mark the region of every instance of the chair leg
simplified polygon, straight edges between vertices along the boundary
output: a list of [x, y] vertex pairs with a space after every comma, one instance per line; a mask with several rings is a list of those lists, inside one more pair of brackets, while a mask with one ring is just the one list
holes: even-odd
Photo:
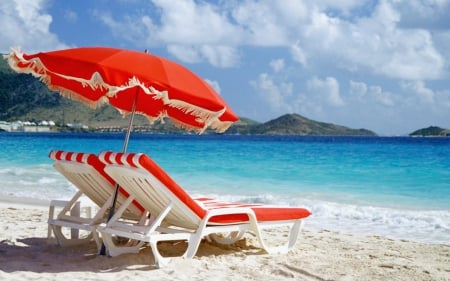
[[62, 226], [56, 225], [52, 225], [51, 228], [56, 238], [57, 244], [61, 246], [67, 246], [78, 245], [82, 244], [87, 243], [92, 240], [92, 239], [94, 235], [92, 231], [88, 236], [87, 236], [83, 238], [68, 238], [64, 235], [62, 230]]
[[[173, 238], [173, 236], [169, 239], [165, 236], [171, 234], [158, 234], [150, 235], [148, 242], [149, 242], [152, 252], [154, 256], [155, 262], [156, 267], [161, 268], [167, 265], [173, 257], [166, 257], [162, 256], [158, 248], [158, 243], [164, 241], [175, 241], [173, 240], [182, 241], [186, 241], [188, 245], [187, 249], [185, 250], [183, 254], [178, 256], [181, 257], [192, 258], [195, 254], [200, 243], [195, 241], [196, 234], [179, 233], [174, 235], [178, 236]], [[200, 238], [201, 240], [201, 235]]]
[[293, 248], [296, 242], [303, 225], [303, 220], [296, 220], [290, 227], [289, 233], [288, 240], [285, 244], [278, 246], [273, 247], [269, 247], [264, 240], [261, 233], [260, 228], [254, 229], [254, 231], [262, 248], [269, 254], [279, 254], [286, 253]]
[[102, 232], [102, 239], [107, 251], [107, 254], [112, 257], [117, 256], [122, 254], [131, 253], [135, 254], [139, 252], [142, 247], [145, 243], [145, 241], [140, 241], [134, 240], [132, 241], [136, 241], [136, 243], [128, 243], [123, 245], [117, 245], [115, 241], [114, 240], [113, 235], [107, 232]]
[[188, 247], [184, 255], [186, 258], [192, 258], [196, 253], [199, 247], [201, 241], [203, 237], [203, 233], [200, 231], [197, 232], [191, 235], [188, 241]]
[[171, 259], [166, 257], [163, 257], [160, 253], [157, 246], [158, 241], [152, 241], [149, 243], [155, 260], [155, 265], [157, 268], [161, 268], [167, 266]]

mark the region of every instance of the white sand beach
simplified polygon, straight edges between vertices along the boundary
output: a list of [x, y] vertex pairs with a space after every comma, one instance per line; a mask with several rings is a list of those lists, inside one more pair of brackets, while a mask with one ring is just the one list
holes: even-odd
[[[145, 248], [138, 254], [128, 254], [116, 257], [98, 256], [94, 242], [82, 246], [62, 247], [47, 239], [47, 220], [48, 212], [45, 204], [33, 205], [29, 202], [2, 199], [0, 203], [0, 280], [164, 280], [450, 280], [450, 245], [437, 245], [390, 239], [377, 236], [366, 236], [325, 231], [314, 231], [307, 228], [303, 231], [295, 248], [286, 255], [268, 255], [257, 248], [257, 243], [250, 234], [231, 246], [216, 245], [203, 241], [194, 259], [173, 258], [168, 266], [161, 269], [152, 266], [153, 259], [150, 248]], [[287, 233], [281, 232], [270, 232], [274, 240], [284, 239]], [[177, 251], [182, 245], [165, 243], [166, 251]]]

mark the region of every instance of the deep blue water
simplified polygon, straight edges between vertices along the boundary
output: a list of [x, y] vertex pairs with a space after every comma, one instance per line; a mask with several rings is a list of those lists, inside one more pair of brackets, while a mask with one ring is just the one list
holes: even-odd
[[[370, 137], [250, 136], [226, 135], [166, 135], [132, 134], [128, 147], [129, 152], [145, 152], [162, 166], [174, 179], [194, 196], [211, 196], [229, 200], [239, 200], [305, 206], [313, 211], [313, 216], [307, 221], [307, 227], [386, 235], [391, 237], [450, 244], [450, 138]], [[75, 189], [53, 169], [47, 156], [51, 149], [58, 149], [97, 153], [105, 150], [122, 151], [124, 134], [0, 133], [0, 195], [49, 199], [70, 197]]]

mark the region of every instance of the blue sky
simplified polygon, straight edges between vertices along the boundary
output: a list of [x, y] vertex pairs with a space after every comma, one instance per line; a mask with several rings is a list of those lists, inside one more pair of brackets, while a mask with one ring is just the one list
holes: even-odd
[[206, 1], [182, 0], [9, 0], [0, 2], [0, 53], [8, 53], [11, 47], [19, 46], [27, 53], [82, 46], [107, 46], [148, 51], [183, 64], [212, 84], [239, 116], [265, 122], [287, 113], [297, 113], [312, 119], [357, 128], [369, 129], [381, 135], [404, 135], [418, 129], [432, 125], [450, 128], [450, 0], [326, 0], [318, 1], [288, 0], [256, 1], [252, 0]]

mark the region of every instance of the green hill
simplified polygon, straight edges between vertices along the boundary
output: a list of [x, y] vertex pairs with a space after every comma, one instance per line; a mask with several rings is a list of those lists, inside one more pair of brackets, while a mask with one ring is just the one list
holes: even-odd
[[[30, 75], [16, 73], [10, 69], [5, 60], [0, 59], [0, 120], [9, 121], [30, 121], [38, 123], [43, 120], [55, 122], [60, 130], [68, 129], [64, 125], [69, 123], [86, 125], [96, 131], [122, 130], [128, 126], [128, 118], [122, 118], [118, 111], [107, 104], [94, 110], [80, 103], [62, 97], [56, 93], [49, 91], [47, 87], [37, 79]], [[247, 118], [242, 117], [240, 121], [234, 124], [226, 133], [231, 134], [256, 134], [279, 135], [376, 135], [372, 132], [364, 129], [352, 129], [342, 126], [310, 120], [297, 114], [288, 114], [265, 123], [261, 123]], [[177, 128], [168, 120], [163, 124], [154, 124], [150, 126], [146, 118], [138, 115], [134, 121], [134, 129], [138, 131], [149, 132], [184, 133], [184, 131]]]
[[417, 130], [410, 134], [410, 136], [450, 136], [450, 131], [449, 129], [445, 129], [438, 127], [434, 126], [430, 126], [430, 127]]
[[376, 134], [371, 131], [363, 129], [353, 129], [338, 125], [327, 123], [319, 122], [309, 119], [297, 114], [287, 114], [264, 123], [255, 123], [244, 125], [237, 124], [229, 129], [229, 133], [251, 134], [274, 135], [311, 135], [334, 136], [338, 135], [341, 136], [349, 135], [358, 136], [375, 136]]

